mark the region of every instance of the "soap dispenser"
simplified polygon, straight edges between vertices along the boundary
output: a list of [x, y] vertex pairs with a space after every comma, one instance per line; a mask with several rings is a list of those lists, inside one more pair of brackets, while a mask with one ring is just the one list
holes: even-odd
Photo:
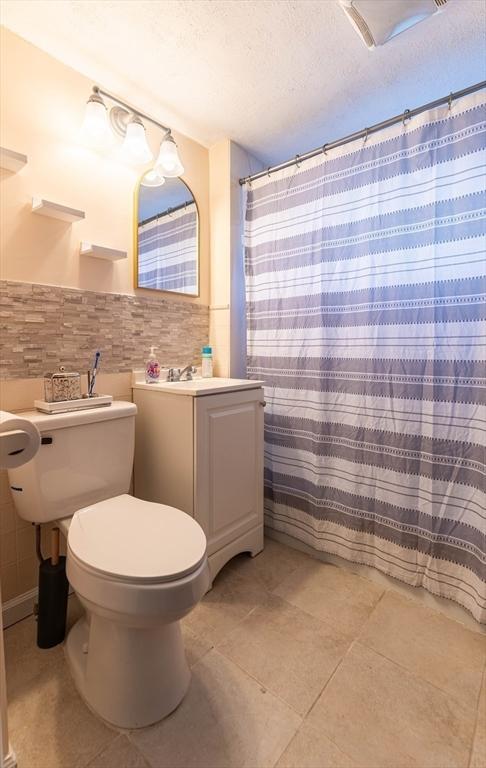
[[146, 363], [145, 374], [145, 380], [147, 384], [156, 383], [159, 381], [160, 373], [160, 365], [155, 354], [156, 346], [150, 346], [150, 354], [148, 359]]

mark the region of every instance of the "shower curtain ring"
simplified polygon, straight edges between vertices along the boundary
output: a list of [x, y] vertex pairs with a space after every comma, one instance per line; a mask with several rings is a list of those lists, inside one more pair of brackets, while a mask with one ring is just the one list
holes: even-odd
[[267, 169], [267, 175], [270, 179], [271, 175], [271, 169], [270, 165]]
[[452, 92], [449, 94], [448, 101], [448, 111], [450, 112], [452, 108], [453, 93]]
[[367, 142], [369, 133], [369, 129], [367, 126], [365, 129], [364, 144]]
[[405, 109], [402, 120], [403, 124], [404, 128], [406, 124], [406, 120], [410, 120], [410, 109]]
[[297, 154], [295, 157], [295, 163], [297, 168], [300, 168], [300, 162], [299, 164], [300, 155]]
[[327, 155], [327, 143], [323, 145], [322, 150], [323, 153], [326, 157]]

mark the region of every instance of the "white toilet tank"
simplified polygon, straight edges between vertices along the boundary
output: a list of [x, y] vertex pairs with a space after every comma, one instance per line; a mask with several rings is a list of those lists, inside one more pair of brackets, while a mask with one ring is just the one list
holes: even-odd
[[34, 523], [48, 522], [74, 514], [76, 510], [105, 499], [128, 492], [131, 480], [134, 452], [134, 445], [136, 405], [126, 402], [114, 402], [108, 407], [91, 408], [81, 411], [50, 415], [32, 411], [22, 413], [22, 417], [32, 421], [41, 433], [42, 443], [37, 455], [28, 463], [16, 469], [9, 470], [9, 483], [17, 512], [24, 519]]

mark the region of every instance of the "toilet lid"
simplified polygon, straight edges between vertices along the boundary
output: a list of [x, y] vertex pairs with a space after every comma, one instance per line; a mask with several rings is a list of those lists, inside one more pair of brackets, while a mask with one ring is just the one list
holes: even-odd
[[124, 580], [159, 582], [181, 578], [197, 569], [204, 559], [206, 552], [206, 537], [200, 525], [187, 514], [178, 509], [161, 504], [144, 501], [128, 495], [121, 495], [92, 505], [76, 512], [72, 519], [68, 535], [68, 547], [74, 557], [92, 569]]

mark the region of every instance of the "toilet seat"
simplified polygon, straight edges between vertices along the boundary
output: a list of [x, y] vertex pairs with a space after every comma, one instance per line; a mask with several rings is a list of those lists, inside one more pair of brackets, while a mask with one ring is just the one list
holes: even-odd
[[71, 521], [68, 534], [68, 552], [84, 572], [131, 584], [160, 584], [182, 579], [198, 570], [206, 556], [206, 538], [202, 529], [196, 521], [181, 510], [165, 505], [141, 500], [125, 494], [96, 503], [76, 512]]

